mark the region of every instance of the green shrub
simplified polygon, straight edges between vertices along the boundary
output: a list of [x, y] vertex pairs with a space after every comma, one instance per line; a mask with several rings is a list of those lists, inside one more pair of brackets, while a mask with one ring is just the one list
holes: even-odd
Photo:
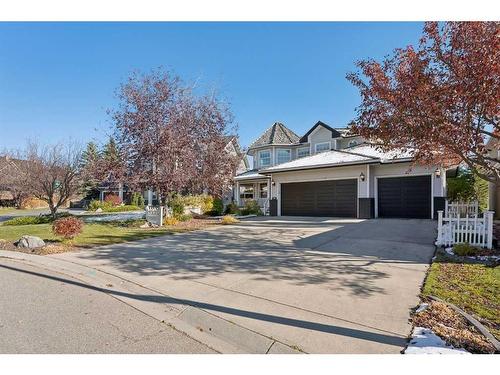
[[123, 205], [125, 206], [120, 206], [105, 208], [104, 207], [103, 212], [109, 212], [113, 213], [115, 212], [119, 212], [136, 211], [141, 210], [141, 208], [137, 206], [133, 205]]
[[455, 244], [453, 247], [453, 251], [456, 255], [461, 256], [474, 256], [481, 252], [481, 249], [473, 246], [468, 243], [458, 243], [460, 244]]
[[2, 225], [7, 226], [30, 225], [45, 224], [53, 222], [56, 219], [66, 217], [73, 216], [66, 212], [56, 213], [56, 218], [54, 219], [51, 215], [30, 216], [26, 216], [13, 218], [2, 223]]
[[223, 209], [224, 209], [222, 200], [219, 198], [215, 198], [213, 201], [213, 206], [212, 210], [218, 213], [217, 214], [217, 215], [221, 215], [223, 213]]
[[253, 200], [247, 200], [244, 207], [241, 211], [242, 216], [243, 215], [262, 215], [262, 212], [259, 205], [257, 201]]
[[192, 219], [192, 215], [188, 214], [183, 214], [175, 217], [177, 220], [182, 222], [191, 220]]
[[488, 203], [488, 182], [474, 175], [470, 170], [463, 168], [459, 168], [456, 178], [447, 178], [447, 196], [450, 201], [462, 201], [466, 202], [473, 201], [478, 201], [481, 210], [486, 210]]
[[183, 197], [181, 196], [175, 196], [175, 197], [170, 200], [169, 199], [168, 205], [171, 209], [172, 211], [172, 215], [177, 218], [184, 214], [184, 210], [185, 206]]
[[238, 206], [234, 203], [231, 203], [227, 205], [224, 211], [225, 216], [226, 215], [231, 214], [235, 215], [239, 214], [239, 210]]
[[95, 211], [100, 208], [101, 209], [104, 211], [107, 209], [108, 209], [113, 207], [112, 203], [104, 201], [94, 200], [93, 200], [89, 203], [88, 207], [88, 211]]

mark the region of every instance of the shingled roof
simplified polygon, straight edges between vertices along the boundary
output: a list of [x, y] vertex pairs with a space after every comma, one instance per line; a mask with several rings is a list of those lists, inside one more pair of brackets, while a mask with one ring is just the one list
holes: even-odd
[[276, 122], [269, 128], [255, 141], [248, 148], [252, 148], [269, 145], [284, 144], [293, 144], [299, 142], [299, 136], [289, 129], [282, 123]]

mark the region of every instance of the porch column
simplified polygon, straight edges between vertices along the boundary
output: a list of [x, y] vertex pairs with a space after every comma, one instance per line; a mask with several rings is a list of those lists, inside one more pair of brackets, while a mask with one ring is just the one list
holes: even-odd
[[102, 190], [101, 189], [99, 195], [100, 193], [100, 201], [102, 202], [104, 199], [104, 191]]
[[235, 198], [236, 204], [239, 208], [240, 204], [240, 185], [239, 181], [236, 181], [236, 191], [235, 193], [236, 197]]
[[153, 194], [152, 190], [150, 189], [148, 189], [148, 206], [152, 206]]
[[120, 182], [118, 186], [119, 192], [118, 191], [119, 197], [121, 202], [123, 202], [123, 183]]

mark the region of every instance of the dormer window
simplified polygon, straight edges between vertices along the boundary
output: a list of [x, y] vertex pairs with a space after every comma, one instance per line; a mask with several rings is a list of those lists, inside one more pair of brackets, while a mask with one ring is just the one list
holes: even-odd
[[287, 162], [291, 160], [291, 150], [289, 149], [278, 149], [277, 152], [277, 164], [279, 164]]
[[310, 155], [310, 151], [309, 147], [302, 147], [297, 150], [297, 158], [300, 158], [305, 157]]
[[353, 147], [358, 145], [358, 141], [354, 140], [352, 140], [348, 143], [348, 147]]
[[315, 146], [315, 152], [318, 153], [329, 151], [331, 147], [330, 142], [325, 142], [321, 143], [317, 143]]
[[262, 167], [270, 166], [271, 164], [271, 154], [270, 150], [264, 150], [259, 152], [259, 166]]

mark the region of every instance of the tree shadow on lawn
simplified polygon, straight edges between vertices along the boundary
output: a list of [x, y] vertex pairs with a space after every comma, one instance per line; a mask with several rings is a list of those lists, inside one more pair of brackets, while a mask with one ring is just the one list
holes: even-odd
[[[234, 308], [186, 299], [175, 298], [163, 295], [148, 295], [134, 294], [90, 285], [74, 280], [21, 269], [15, 267], [4, 265], [0, 265], [2, 268], [46, 278], [113, 295], [120, 296], [143, 301], [167, 304], [184, 305], [190, 306], [201, 309], [229, 314], [272, 323], [343, 336], [394, 346], [403, 347], [407, 341], [404, 336], [395, 334], [391, 332], [374, 328], [370, 331], [333, 325], [298, 319], [288, 318], [287, 317]], [[375, 330], [379, 332], [373, 332]]]
[[81, 259], [98, 260], [100, 264], [106, 263], [122, 271], [149, 276], [166, 276], [174, 280], [194, 280], [212, 276], [224, 277], [225, 273], [243, 273], [253, 276], [253, 280], [267, 281], [274, 280], [284, 280], [295, 285], [305, 285], [332, 284], [327, 286], [337, 290], [347, 290], [356, 296], [367, 296], [377, 293], [384, 294], [384, 289], [377, 285], [379, 280], [388, 277], [388, 273], [375, 269], [376, 259], [364, 258], [348, 258], [340, 254], [328, 254], [324, 256], [306, 253], [290, 244], [292, 236], [287, 229], [272, 228], [259, 232], [259, 238], [244, 226], [233, 226], [218, 230], [202, 231], [152, 238], [146, 240], [100, 247], [74, 254]]

